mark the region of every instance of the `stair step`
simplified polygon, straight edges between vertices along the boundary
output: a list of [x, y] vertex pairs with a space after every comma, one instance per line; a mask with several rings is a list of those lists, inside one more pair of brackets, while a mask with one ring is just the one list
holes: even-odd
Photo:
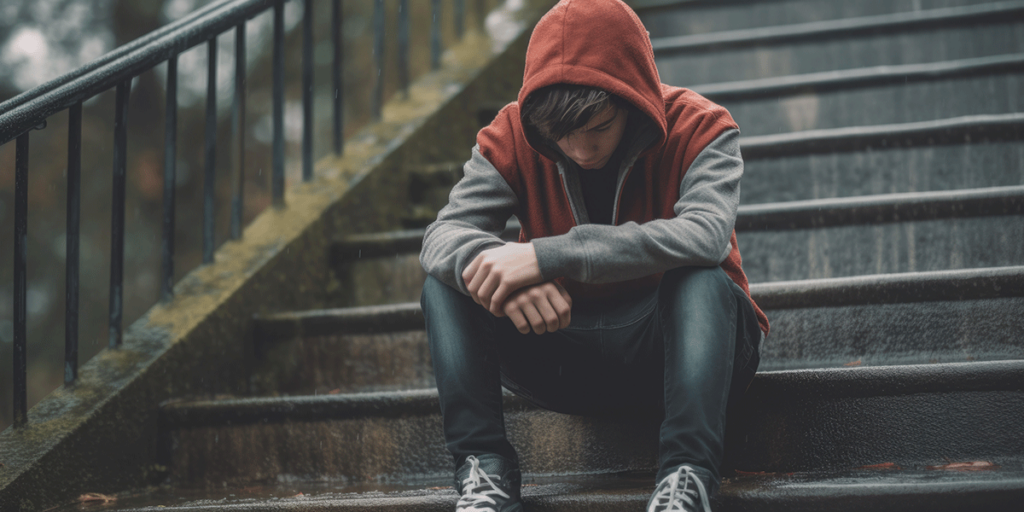
[[726, 107], [747, 136], [784, 132], [872, 124], [887, 124], [947, 118], [976, 114], [995, 114], [1022, 110], [1020, 99], [1024, 68], [1024, 53], [952, 61], [894, 66], [882, 66], [712, 84], [696, 85], [691, 88]]
[[991, 0], [864, 0], [854, 2], [835, 2], [815, 0], [728, 0], [724, 1], [706, 0], [631, 0], [629, 3], [637, 13], [654, 39], [668, 36], [704, 34], [714, 32], [776, 26], [901, 13], [962, 5], [967, 5], [990, 2]]
[[725, 31], [696, 35], [667, 36], [651, 39], [656, 56], [686, 52], [694, 53], [741, 47], [749, 47], [798, 41], [805, 42], [815, 42], [824, 39], [874, 34], [880, 32], [894, 32], [1013, 19], [1020, 19], [1024, 14], [1024, 2], [1017, 0], [954, 7], [831, 20], [780, 26], [768, 26], [732, 31]]
[[936, 220], [985, 216], [1015, 215], [1024, 212], [1024, 186], [1010, 186], [946, 191], [899, 193], [745, 205], [739, 207], [736, 225], [737, 231], [752, 231], [798, 229], [925, 220]]
[[751, 283], [915, 271], [933, 271], [983, 267], [997, 267], [1024, 264], [1024, 245], [1009, 241], [1024, 238], [1024, 186], [967, 190], [863, 196], [741, 206], [736, 225], [746, 273]]
[[[744, 257], [744, 267], [751, 282], [807, 279], [865, 274], [1008, 266], [1024, 263], [1024, 246], [1006, 242], [1015, 238], [1024, 238], [1024, 224], [1019, 216], [1024, 210], [1024, 185], [980, 189], [890, 194], [746, 205], [739, 207], [736, 226]], [[424, 230], [406, 230], [394, 232], [354, 236], [339, 241], [333, 246], [332, 257], [338, 267], [358, 258], [389, 257], [383, 264], [392, 269], [387, 275], [393, 277], [401, 265], [407, 266], [403, 272], [417, 274], [407, 300], [415, 300], [424, 275], [415, 256], [421, 248]], [[513, 220], [505, 231], [504, 239], [515, 239], [520, 225]]]
[[[1024, 360], [969, 363], [763, 372], [757, 375], [738, 411], [730, 445], [738, 470], [779, 472], [835, 470], [888, 462], [907, 467], [943, 464], [946, 459], [1002, 461], [1022, 454], [1024, 417], [1010, 412], [1024, 408]], [[173, 446], [170, 477], [181, 486], [205, 482], [241, 485], [291, 478], [400, 481], [404, 478], [444, 478], [451, 470], [451, 459], [444, 448], [436, 390], [418, 390], [386, 393], [227, 400], [166, 404], [161, 411], [161, 424]], [[565, 415], [539, 409], [521, 398], [506, 395], [505, 418], [511, 442], [517, 447], [524, 472], [535, 474], [578, 474], [654, 470], [660, 421], [656, 414], [597, 418]]]
[[1024, 69], [1024, 54], [1016, 53], [1002, 55], [916, 64], [872, 66], [864, 68], [848, 69], [738, 81], [693, 85], [687, 87], [717, 102], [734, 102], [746, 100], [772, 98], [788, 95], [797, 95], [815, 92], [847, 91], [853, 89], [888, 85], [938, 81], [980, 75], [992, 75], [1016, 72]]
[[[768, 315], [773, 328], [762, 349], [761, 370], [844, 367], [848, 365], [875, 366], [1024, 359], [1024, 267], [896, 274], [755, 284], [750, 287], [755, 300]], [[433, 387], [432, 370], [419, 303], [271, 315], [255, 319], [254, 331], [264, 361], [256, 379], [258, 392], [303, 393]]]
[[[418, 256], [422, 243], [425, 227], [391, 232], [356, 235], [335, 241], [331, 246], [329, 258], [346, 294], [344, 304], [351, 306], [398, 303], [418, 300], [422, 284], [426, 276], [419, 262]], [[512, 241], [517, 239], [520, 227], [514, 216], [500, 235], [502, 239]], [[436, 210], [430, 218], [436, 218]]]
[[[339, 262], [348, 262], [363, 258], [392, 257], [398, 254], [418, 254], [421, 249], [425, 229], [413, 229], [380, 233], [363, 234], [349, 236], [337, 241], [332, 245], [331, 252], [332, 261]], [[517, 240], [521, 226], [514, 217], [507, 222], [505, 229], [500, 236], [503, 240]]]
[[1024, 152], [1020, 151], [1020, 137], [1024, 135], [1024, 114], [1013, 114], [970, 116], [934, 121], [828, 129], [741, 138], [745, 165], [741, 203], [746, 204], [903, 192], [950, 190], [1024, 184], [1024, 177], [1010, 170], [1024, 167]]
[[851, 18], [795, 25], [720, 32], [689, 36], [677, 36], [652, 39], [660, 77], [664, 83], [684, 85], [743, 80], [882, 65], [898, 65], [972, 58], [1024, 51], [1024, 43], [1019, 32], [1024, 3], [1014, 1], [858, 18]]
[[869, 149], [880, 149], [893, 146], [901, 147], [942, 144], [957, 144], [980, 140], [1018, 140], [1024, 133], [1024, 113], [976, 115], [937, 120], [883, 125], [855, 126], [749, 137], [741, 139], [741, 148], [745, 160], [786, 156], [801, 153], [826, 153], [844, 151], [861, 151]]
[[[822, 473], [743, 475], [727, 477], [717, 497], [712, 499], [713, 510], [721, 512], [759, 511], [764, 512], [784, 511], [789, 512], [813, 511], [935, 512], [968, 510], [1015, 511], [1024, 495], [1024, 472], [1019, 461], [1010, 461], [994, 471], [964, 472], [917, 469], [870, 470], [862, 469]], [[119, 499], [118, 506], [109, 510], [128, 511], [154, 510], [146, 507], [159, 503], [160, 510], [179, 512], [242, 509], [255, 512], [278, 512], [282, 510], [318, 510], [452, 512], [458, 497], [446, 480], [406, 490], [412, 486], [376, 485], [377, 490], [360, 490], [358, 486], [301, 483], [288, 485], [279, 484], [272, 489], [231, 489], [193, 493], [183, 498], [172, 490]], [[525, 477], [522, 491], [525, 505], [532, 511], [564, 512], [642, 510], [654, 489], [653, 474], [628, 474], [624, 475], [590, 475], [578, 477]]]
[[1024, 110], [1024, 69], [1013, 73], [983, 74], [925, 82], [904, 83], [819, 92], [808, 90], [798, 94], [758, 99], [716, 101], [727, 108], [746, 136], [750, 136], [862, 125], [905, 123], [951, 118], [962, 116], [1005, 113]]

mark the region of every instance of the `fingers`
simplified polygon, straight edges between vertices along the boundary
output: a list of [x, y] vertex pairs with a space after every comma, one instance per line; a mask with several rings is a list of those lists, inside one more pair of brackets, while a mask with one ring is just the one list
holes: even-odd
[[467, 288], [470, 288], [470, 284], [476, 275], [478, 269], [481, 262], [481, 256], [477, 255], [466, 268], [462, 273], [462, 277], [464, 282], [467, 286]]
[[522, 334], [527, 334], [530, 330], [530, 326], [518, 304], [512, 303], [508, 303], [503, 311], [513, 323], [517, 329]]
[[503, 310], [521, 334], [527, 334], [532, 330], [537, 334], [543, 334], [546, 330], [546, 326], [541, 316], [534, 305], [528, 301], [517, 301], [513, 302], [509, 302]]
[[499, 304], [495, 301], [491, 303], [495, 307], [500, 307], [500, 311], [495, 316], [508, 316], [519, 331], [524, 334], [532, 331], [537, 334], [556, 331], [568, 327], [571, 321], [571, 299], [553, 283], [547, 282], [514, 292], [504, 304]]
[[553, 291], [548, 295], [546, 287], [536, 287], [528, 293], [534, 293], [541, 296], [534, 302], [538, 312], [543, 320], [546, 332], [554, 332], [561, 328], [561, 320], [551, 300], [559, 295]]
[[531, 302], [527, 302], [521, 309], [529, 323], [529, 328], [531, 328], [535, 334], [543, 334], [547, 331], [545, 322], [536, 305]]
[[571, 299], [566, 291], [556, 283], [555, 293], [551, 293], [550, 302], [555, 313], [558, 319], [558, 328], [563, 329], [569, 326], [571, 321]]
[[516, 290], [510, 288], [509, 283], [502, 282], [493, 293], [493, 294], [489, 296], [491, 305], [489, 309], [493, 310], [499, 308], [506, 300], [510, 294]]
[[496, 310], [503, 304], [504, 300], [496, 300], [494, 296], [496, 290], [503, 284], [501, 274], [490, 269], [487, 269], [487, 274], [486, 278], [481, 280], [482, 282], [477, 290], [480, 300], [480, 304], [492, 311], [492, 304]]

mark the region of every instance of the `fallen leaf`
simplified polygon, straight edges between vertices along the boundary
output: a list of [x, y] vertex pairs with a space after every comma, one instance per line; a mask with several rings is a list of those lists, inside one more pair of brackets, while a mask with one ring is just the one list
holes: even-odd
[[902, 469], [893, 462], [886, 462], [878, 464], [870, 465], [866, 465], [858, 467], [857, 469]]
[[861, 365], [862, 361], [863, 360], [859, 359], [858, 360], [850, 362], [844, 364], [844, 366], [848, 367], [852, 367]]
[[340, 394], [341, 391], [339, 387], [328, 392], [328, 394], [333, 395]]
[[87, 493], [79, 496], [78, 501], [81, 503], [99, 503], [104, 504], [116, 501], [117, 497], [109, 496], [97, 493]]
[[292, 498], [299, 498], [304, 496], [305, 495], [301, 492], [299, 492], [299, 493], [293, 496], [290, 497]]
[[926, 469], [933, 470], [975, 471], [993, 470], [999, 467], [988, 461], [970, 461], [966, 462], [958, 462], [937, 466], [927, 466]]
[[434, 490], [434, 491], [451, 489], [453, 487], [449, 486], [445, 486], [441, 487], [431, 487], [426, 490]]

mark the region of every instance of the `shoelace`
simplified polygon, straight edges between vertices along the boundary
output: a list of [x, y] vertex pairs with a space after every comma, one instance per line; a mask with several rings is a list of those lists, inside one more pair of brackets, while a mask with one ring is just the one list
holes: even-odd
[[[696, 506], [695, 498], [699, 498], [704, 512], [711, 512], [711, 510], [706, 491], [703, 484], [691, 467], [684, 465], [664, 480], [663, 484], [667, 482], [657, 493], [652, 501], [651, 506], [648, 512], [683, 512], [692, 511]], [[695, 484], [694, 488], [689, 487], [691, 482]]]
[[[456, 510], [460, 512], [495, 512], [497, 503], [491, 495], [497, 495], [507, 499], [511, 497], [502, 491], [479, 466], [479, 460], [474, 456], [468, 456], [467, 460], [471, 465], [469, 476], [463, 480], [463, 494], [457, 505]], [[497, 479], [497, 475], [492, 475]]]

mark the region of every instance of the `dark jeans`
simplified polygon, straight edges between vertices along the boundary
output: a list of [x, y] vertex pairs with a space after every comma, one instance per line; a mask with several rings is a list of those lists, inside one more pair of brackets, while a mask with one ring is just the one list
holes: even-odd
[[650, 295], [599, 309], [574, 305], [570, 327], [544, 335], [520, 334], [508, 318], [496, 318], [467, 296], [428, 276], [421, 299], [440, 399], [446, 443], [458, 468], [469, 454], [495, 453], [516, 461], [516, 454], [505, 434], [500, 385], [547, 409], [572, 414], [597, 415], [620, 414], [642, 411], [665, 413], [660, 432], [660, 459], [658, 481], [684, 463], [695, 467], [716, 489], [722, 459], [727, 401], [743, 393], [758, 366], [761, 335], [752, 305], [744, 292], [718, 267], [681, 267], [665, 273], [658, 290]]

